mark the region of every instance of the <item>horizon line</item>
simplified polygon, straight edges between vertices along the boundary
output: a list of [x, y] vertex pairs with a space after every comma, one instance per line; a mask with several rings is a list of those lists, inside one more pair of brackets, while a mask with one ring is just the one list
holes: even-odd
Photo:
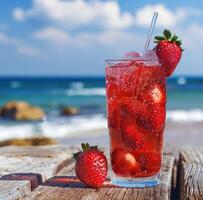
[[[0, 75], [0, 78], [105, 78], [105, 75]], [[188, 77], [203, 77], [203, 75], [187, 75], [182, 74], [178, 75], [174, 75], [167, 78], [185, 77], [187, 78]]]

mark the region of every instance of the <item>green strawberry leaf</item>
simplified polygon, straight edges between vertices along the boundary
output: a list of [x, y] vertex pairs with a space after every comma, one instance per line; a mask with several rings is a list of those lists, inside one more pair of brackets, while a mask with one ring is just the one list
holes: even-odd
[[84, 152], [91, 149], [91, 150], [95, 149], [93, 150], [98, 150], [99, 149], [97, 145], [93, 146], [91, 146], [87, 143], [82, 143], [81, 145], [83, 152]]
[[169, 40], [170, 39], [172, 35], [170, 31], [166, 29], [165, 29], [163, 33], [165, 38], [165, 39]]
[[174, 43], [181, 48], [182, 51], [184, 51], [184, 50], [181, 45], [182, 45], [182, 41], [180, 40], [176, 34], [174, 34], [172, 35], [170, 31], [167, 29], [166, 28], [163, 32], [163, 36], [155, 36], [154, 40], [154, 44], [155, 42], [156, 44], [164, 40], [170, 42]]
[[182, 45], [182, 41], [181, 40], [177, 40], [175, 43], [179, 46], [181, 46]]
[[87, 143], [82, 143], [82, 145], [81, 143], [82, 151], [78, 152], [73, 154], [73, 157], [76, 161], [77, 159], [77, 157], [83, 152], [90, 150], [98, 150], [98, 146], [91, 146]]
[[159, 43], [160, 41], [154, 39], [154, 43]]
[[166, 39], [162, 36], [155, 36], [155, 40], [160, 41], [161, 41]]
[[177, 41], [178, 37], [175, 33], [171, 39], [171, 42], [173, 42]]
[[73, 157], [76, 161], [78, 157], [82, 152], [81, 150], [80, 152], [75, 153], [74, 152]]

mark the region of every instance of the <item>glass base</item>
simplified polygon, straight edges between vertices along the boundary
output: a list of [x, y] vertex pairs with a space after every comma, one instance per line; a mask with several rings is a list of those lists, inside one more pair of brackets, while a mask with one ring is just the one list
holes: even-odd
[[161, 182], [161, 173], [158, 174], [154, 176], [141, 178], [126, 178], [115, 176], [115, 175], [111, 177], [111, 183], [114, 185], [121, 186], [119, 187], [135, 188], [133, 187], [138, 188], [151, 187], [159, 185]]

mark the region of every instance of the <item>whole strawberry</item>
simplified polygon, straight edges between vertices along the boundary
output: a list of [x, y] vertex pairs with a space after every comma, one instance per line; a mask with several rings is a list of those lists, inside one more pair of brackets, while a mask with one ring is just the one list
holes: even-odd
[[80, 152], [76, 154], [74, 154], [75, 159], [76, 157], [75, 171], [78, 178], [78, 179], [86, 185], [90, 187], [95, 188], [101, 187], [106, 178], [107, 174], [107, 160], [103, 152], [98, 149], [97, 146], [90, 147], [88, 143], [84, 144], [84, 143], [80, 146], [82, 146], [83, 152]]
[[178, 36], [174, 34], [173, 36], [170, 31], [166, 29], [165, 29], [163, 33], [163, 36], [155, 36], [155, 38], [154, 42], [157, 43], [156, 48], [155, 46], [155, 51], [159, 59], [163, 66], [167, 76], [171, 76], [171, 75], [175, 69], [181, 58], [183, 49], [181, 48], [182, 43], [180, 39], [178, 39]]

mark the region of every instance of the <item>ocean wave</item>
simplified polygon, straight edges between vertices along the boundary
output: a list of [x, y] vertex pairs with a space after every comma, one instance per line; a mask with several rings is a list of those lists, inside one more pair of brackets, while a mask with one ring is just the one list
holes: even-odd
[[190, 110], [175, 110], [167, 111], [167, 116], [166, 114], [167, 119], [172, 121], [179, 122], [199, 122], [203, 121], [203, 110], [199, 109], [194, 109]]
[[84, 131], [92, 131], [102, 129], [107, 129], [107, 124], [105, 116], [101, 114], [95, 114], [97, 115], [87, 116], [76, 116], [70, 119], [61, 118], [63, 119], [58, 118], [57, 120], [46, 120], [42, 122], [34, 123], [21, 123], [12, 125], [10, 124], [2, 124], [1, 122], [0, 130], [1, 134], [0, 135], [0, 140], [4, 140], [12, 138], [21, 138], [28, 137], [41, 136], [45, 136], [57, 138], [63, 137], [78, 136], [84, 135]]
[[43, 135], [57, 137], [62, 137], [70, 135], [74, 135], [81, 132], [82, 131], [89, 131], [98, 129], [102, 129], [107, 128], [107, 124], [106, 119], [103, 115], [98, 114], [98, 115], [89, 116], [89, 117], [80, 116], [72, 118], [69, 122], [64, 123], [64, 122], [61, 124], [54, 122], [50, 122], [46, 121], [41, 124], [40, 128], [42, 131]]
[[[88, 134], [87, 137], [91, 135], [88, 133], [95, 134], [94, 130], [99, 130], [103, 129], [107, 130], [107, 122], [106, 118], [104, 114], [95, 114], [93, 115], [87, 115], [75, 116], [70, 118], [62, 117], [58, 117], [41, 121], [43, 122], [31, 123], [26, 122], [24, 123], [6, 123], [3, 121], [1, 121], [0, 130], [0, 140], [4, 140], [12, 138], [20, 138], [38, 136], [46, 136], [56, 138], [67, 137], [71, 137], [84, 136], [84, 134]], [[199, 109], [195, 109], [191, 110], [171, 110], [167, 111], [167, 120], [172, 121], [176, 123], [184, 123], [203, 122], [203, 110]]]
[[106, 95], [106, 91], [105, 88], [101, 87], [99, 89], [99, 87], [97, 88], [90, 88], [74, 89], [69, 89], [66, 91], [66, 95], [69, 96], [93, 96], [95, 95], [104, 96]]
[[33, 125], [29, 124], [24, 124], [26, 125], [20, 124], [22, 125], [1, 125], [0, 128], [0, 132], [1, 132], [0, 136], [0, 140], [6, 140], [12, 138], [22, 138], [36, 136], [36, 132], [34, 131], [35, 129]]

